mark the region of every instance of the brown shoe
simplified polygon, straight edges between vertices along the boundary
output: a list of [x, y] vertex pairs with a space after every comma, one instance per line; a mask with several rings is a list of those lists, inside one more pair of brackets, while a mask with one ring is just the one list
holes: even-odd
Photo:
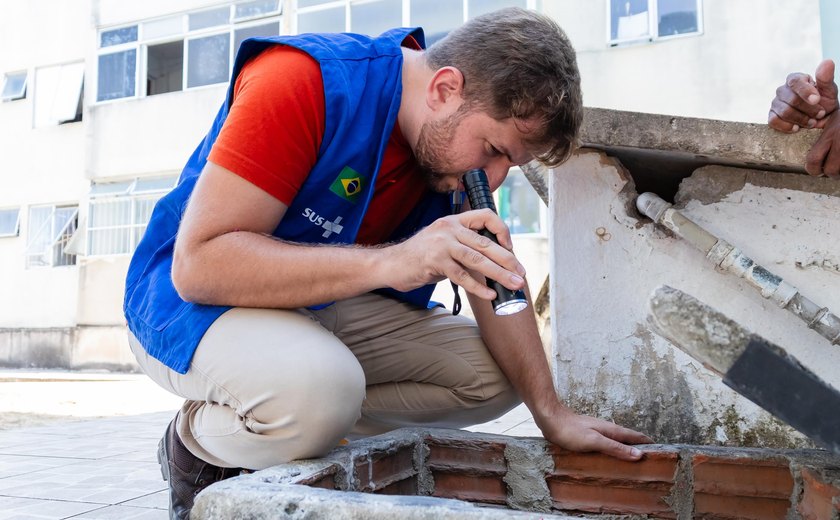
[[193, 455], [182, 443], [176, 431], [177, 416], [170, 423], [158, 447], [157, 458], [160, 465], [163, 478], [169, 485], [170, 504], [169, 511], [171, 520], [185, 520], [189, 518], [195, 497], [198, 493], [211, 484], [240, 474], [242, 468], [222, 468], [206, 462]]

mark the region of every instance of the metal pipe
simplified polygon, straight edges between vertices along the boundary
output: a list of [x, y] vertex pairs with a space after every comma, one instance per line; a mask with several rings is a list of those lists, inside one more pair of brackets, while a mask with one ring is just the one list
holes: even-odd
[[800, 293], [796, 288], [765, 268], [757, 264], [739, 249], [710, 233], [675, 209], [669, 203], [652, 193], [644, 193], [637, 198], [636, 204], [639, 211], [650, 218], [656, 223], [663, 226], [690, 243], [705, 254], [718, 270], [728, 272], [741, 278], [760, 291], [761, 296], [772, 301], [796, 315], [812, 329], [827, 339], [834, 345], [840, 345], [840, 319], [826, 308], [818, 305]]

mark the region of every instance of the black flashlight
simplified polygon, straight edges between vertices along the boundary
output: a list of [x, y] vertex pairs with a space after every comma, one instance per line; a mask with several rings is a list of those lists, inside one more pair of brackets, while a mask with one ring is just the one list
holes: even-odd
[[[491, 193], [486, 173], [483, 169], [473, 169], [466, 172], [463, 181], [470, 203], [471, 209], [489, 209], [496, 213], [497, 211]], [[493, 308], [496, 315], [511, 315], [523, 310], [528, 306], [527, 300], [523, 290], [512, 291], [496, 281], [486, 277], [486, 285], [498, 294], [492, 302]], [[484, 228], [479, 233], [498, 244], [495, 234]]]

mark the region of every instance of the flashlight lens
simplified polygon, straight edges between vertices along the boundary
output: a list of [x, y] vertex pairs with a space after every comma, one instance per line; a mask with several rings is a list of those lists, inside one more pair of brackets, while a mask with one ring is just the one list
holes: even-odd
[[519, 312], [525, 309], [528, 305], [527, 300], [521, 299], [516, 299], [503, 302], [496, 306], [494, 309], [496, 315], [511, 315]]

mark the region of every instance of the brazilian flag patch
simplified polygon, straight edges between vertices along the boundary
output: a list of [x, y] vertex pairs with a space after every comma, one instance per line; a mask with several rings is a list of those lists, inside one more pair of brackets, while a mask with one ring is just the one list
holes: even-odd
[[362, 191], [362, 176], [357, 172], [348, 166], [345, 166], [330, 187], [330, 191], [342, 198], [352, 203], [356, 203], [358, 198]]

